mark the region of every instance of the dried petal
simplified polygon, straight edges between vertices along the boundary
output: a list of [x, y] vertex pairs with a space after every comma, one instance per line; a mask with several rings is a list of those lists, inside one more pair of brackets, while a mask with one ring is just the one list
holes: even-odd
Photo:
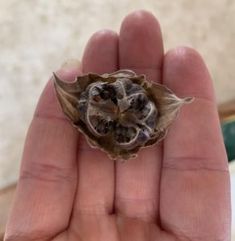
[[54, 73], [55, 83], [55, 88], [59, 101], [64, 112], [76, 128], [84, 134], [92, 147], [97, 147], [106, 152], [111, 159], [126, 159], [137, 156], [138, 149], [157, 143], [165, 137], [168, 128], [176, 116], [180, 108], [183, 104], [192, 102], [193, 98], [190, 97], [182, 98], [177, 97], [173, 92], [166, 87], [162, 85], [147, 81], [144, 75], [138, 75], [134, 72], [130, 70], [120, 70], [113, 73], [100, 75], [92, 73], [82, 76], [77, 77], [74, 83], [68, 83], [61, 81]]

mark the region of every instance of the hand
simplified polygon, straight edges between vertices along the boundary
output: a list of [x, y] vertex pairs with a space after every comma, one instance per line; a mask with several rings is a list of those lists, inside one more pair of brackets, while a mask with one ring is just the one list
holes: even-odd
[[51, 79], [42, 94], [27, 135], [18, 185], [12, 212], [6, 230], [5, 241], [42, 241], [46, 240], [61, 241], [67, 240], [92, 241], [146, 241], [201, 240], [205, 241], [230, 240], [230, 194], [228, 165], [220, 129], [212, 83], [209, 73], [202, 59], [194, 49], [179, 47], [164, 54], [160, 27], [153, 15], [145, 11], [137, 11], [127, 16], [123, 21], [119, 35], [109, 30], [99, 31], [92, 36], [86, 47], [81, 65], [67, 65], [58, 71], [61, 78], [71, 81], [78, 75], [89, 72], [103, 73], [115, 71], [119, 69], [131, 69], [140, 74], [145, 74], [149, 80], [165, 84], [179, 96], [194, 96], [196, 101], [183, 107], [170, 129], [164, 143], [141, 150], [137, 159], [129, 160], [123, 163], [110, 161], [104, 153], [96, 149], [91, 149], [80, 134], [74, 129], [64, 116], [55, 95]]

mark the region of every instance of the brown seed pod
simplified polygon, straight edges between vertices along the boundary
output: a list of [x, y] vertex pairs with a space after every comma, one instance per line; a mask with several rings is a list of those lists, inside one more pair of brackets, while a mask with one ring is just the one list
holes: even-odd
[[56, 93], [62, 108], [65, 114], [70, 120], [76, 128], [82, 132], [91, 146], [99, 148], [107, 153], [111, 159], [128, 159], [132, 157], [136, 157], [140, 148], [146, 147], [157, 143], [165, 137], [168, 128], [176, 116], [181, 106], [185, 103], [189, 103], [194, 99], [190, 97], [182, 98], [177, 97], [173, 92], [166, 87], [162, 85], [147, 81], [144, 75], [138, 75], [134, 72], [130, 70], [120, 70], [113, 73], [100, 75], [92, 73], [77, 77], [75, 82], [70, 83], [64, 82], [54, 74], [54, 81]]

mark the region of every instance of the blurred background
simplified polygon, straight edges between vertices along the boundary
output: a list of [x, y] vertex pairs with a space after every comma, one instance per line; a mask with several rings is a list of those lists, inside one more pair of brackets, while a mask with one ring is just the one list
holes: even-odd
[[[147, 0], [104, 0], [100, 1], [96, 0], [39, 0], [35, 1], [29, 0], [0, 0], [0, 236], [3, 232], [6, 218], [18, 176], [19, 167], [26, 131], [31, 119], [36, 103], [41, 92], [52, 72], [58, 69], [63, 62], [71, 58], [81, 58], [86, 42], [94, 32], [103, 28], [110, 28], [118, 32], [122, 20], [125, 15], [134, 10], [141, 9], [149, 10], [154, 13], [161, 23], [165, 46], [165, 50], [181, 45], [191, 46], [197, 49], [205, 59], [214, 81], [218, 105], [226, 123], [223, 127], [224, 133], [229, 136], [226, 140], [231, 152], [235, 147], [234, 141], [235, 127], [231, 123], [231, 114], [235, 108], [235, 70], [235, 26], [235, 0], [199, 0], [195, 1], [185, 0], [169, 1]], [[234, 161], [230, 166], [232, 173], [235, 173]], [[232, 188], [235, 189], [235, 177], [232, 176]]]

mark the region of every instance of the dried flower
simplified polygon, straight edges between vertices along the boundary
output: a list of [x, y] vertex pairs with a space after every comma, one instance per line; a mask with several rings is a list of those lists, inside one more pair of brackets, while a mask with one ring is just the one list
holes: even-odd
[[130, 70], [120, 70], [113, 73], [100, 75], [92, 73], [82, 76], [78, 76], [75, 82], [71, 83], [63, 82], [54, 73], [55, 81], [55, 87], [58, 99], [64, 112], [76, 128], [82, 132], [92, 147], [97, 147], [106, 152], [111, 159], [126, 159], [137, 156], [137, 153], [140, 148], [149, 146], [158, 142], [164, 138], [168, 128], [176, 116], [179, 109], [185, 103], [189, 103], [194, 99], [190, 97], [182, 98], [177, 97], [174, 93], [165, 86], [147, 81], [144, 75], [138, 75], [134, 72]]

